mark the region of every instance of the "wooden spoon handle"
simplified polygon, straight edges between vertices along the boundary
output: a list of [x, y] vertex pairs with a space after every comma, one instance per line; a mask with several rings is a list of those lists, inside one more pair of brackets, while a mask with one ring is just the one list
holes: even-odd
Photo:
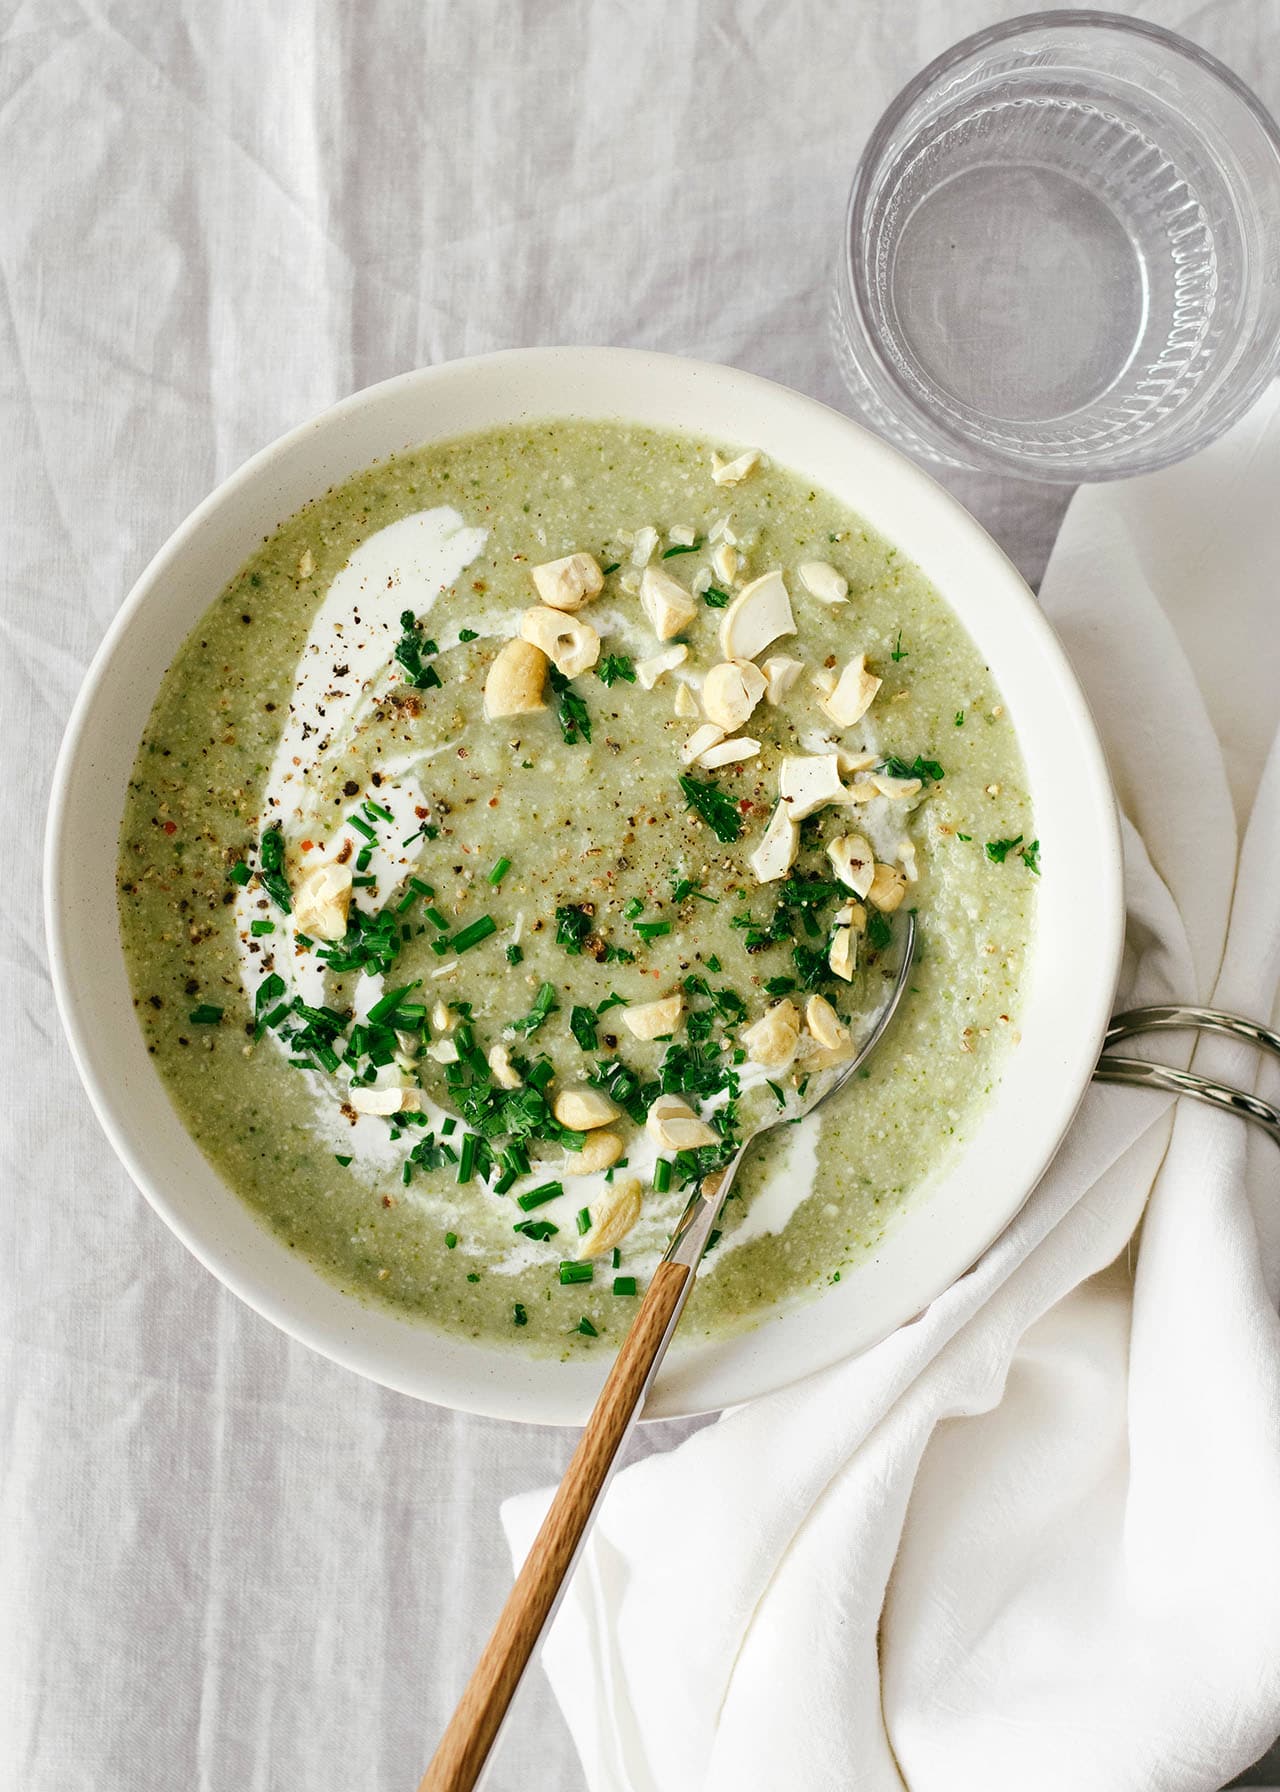
[[657, 1269], [627, 1337], [613, 1365], [568, 1468], [493, 1631], [420, 1784], [419, 1792], [471, 1792], [484, 1768], [516, 1688], [550, 1620], [604, 1490], [615, 1460], [631, 1426], [679, 1311], [691, 1270], [687, 1264], [663, 1261]]

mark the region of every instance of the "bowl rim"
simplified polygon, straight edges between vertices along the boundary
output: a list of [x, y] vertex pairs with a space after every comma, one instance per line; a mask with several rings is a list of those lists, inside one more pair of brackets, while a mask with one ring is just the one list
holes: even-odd
[[[694, 1416], [760, 1396], [866, 1349], [919, 1314], [976, 1262], [1016, 1217], [1060, 1145], [1085, 1092], [1110, 1014], [1123, 948], [1124, 913], [1121, 844], [1114, 795], [1097, 729], [1062, 647], [1018, 571], [959, 501], [888, 443], [813, 398], [744, 370], [645, 350], [570, 347], [505, 350], [410, 370], [352, 394], [269, 443], [229, 475], [190, 512], [146, 565], [113, 619], [82, 681], [61, 743], [52, 783], [44, 853], [45, 925], [54, 993], [78, 1074], [109, 1143], [147, 1200], [198, 1261], [243, 1302], [291, 1337], [346, 1367], [397, 1391], [477, 1415], [548, 1424], [576, 1422], [584, 1416], [610, 1360], [602, 1351], [589, 1368], [475, 1343], [468, 1350], [491, 1359], [487, 1374], [476, 1371], [474, 1383], [432, 1369], [430, 1349], [448, 1335], [427, 1324], [402, 1318], [394, 1323], [428, 1346], [411, 1368], [388, 1360], [387, 1350], [355, 1320], [377, 1311], [310, 1274], [350, 1310], [346, 1323], [303, 1315], [270, 1276], [245, 1273], [184, 1217], [146, 1162], [119, 1089], [110, 1088], [95, 1062], [95, 1036], [72, 975], [70, 890], [76, 853], [67, 827], [77, 774], [91, 748], [94, 701], [111, 666], [164, 579], [211, 521], [309, 440], [446, 380], [579, 370], [583, 380], [683, 380], [727, 391], [747, 406], [783, 406], [817, 428], [838, 429], [859, 457], [977, 555], [1004, 600], [1013, 604], [1074, 731], [1074, 771], [1097, 804], [1090, 938], [1093, 962], [1073, 1022], [1073, 1051], [1064, 1084], [1047, 1095], [1038, 1146], [1026, 1152], [1020, 1191], [995, 1222], [958, 1240], [889, 1321], [851, 1342], [841, 1334], [803, 1366], [734, 1374], [712, 1359], [710, 1370], [671, 1359], [645, 1411], [650, 1418]], [[564, 1373], [565, 1392], [530, 1396], [514, 1366], [543, 1362]], [[582, 417], [625, 424], [628, 415], [606, 404], [537, 410], [539, 421]], [[741, 1338], [759, 1338], [804, 1305], [782, 1301], [751, 1331], [724, 1342], [726, 1355]], [[285, 1249], [260, 1220], [251, 1215], [263, 1241]], [[150, 700], [139, 718], [129, 763], [150, 711]], [[858, 506], [878, 530], [875, 501]], [[917, 561], [919, 545], [901, 543], [903, 553]], [[298, 510], [296, 503], [278, 515], [277, 527]], [[462, 432], [422, 438], [443, 443]], [[251, 1212], [217, 1177], [231, 1201]]]

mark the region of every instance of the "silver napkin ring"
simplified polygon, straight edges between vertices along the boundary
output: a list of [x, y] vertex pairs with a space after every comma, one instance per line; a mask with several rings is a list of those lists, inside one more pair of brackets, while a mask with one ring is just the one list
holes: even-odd
[[1189, 1028], [1233, 1036], [1280, 1057], [1280, 1034], [1263, 1025], [1224, 1011], [1188, 1005], [1163, 1004], [1134, 1008], [1115, 1016], [1104, 1038], [1104, 1050], [1095, 1069], [1094, 1080], [1131, 1086], [1152, 1088], [1177, 1095], [1187, 1095], [1233, 1113], [1264, 1128], [1280, 1146], [1280, 1109], [1254, 1095], [1190, 1071], [1113, 1053], [1108, 1049], [1126, 1038], [1157, 1031]]

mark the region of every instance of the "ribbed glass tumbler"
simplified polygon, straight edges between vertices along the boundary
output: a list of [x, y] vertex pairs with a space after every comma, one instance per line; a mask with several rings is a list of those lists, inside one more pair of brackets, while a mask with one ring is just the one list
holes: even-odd
[[900, 94], [875, 130], [854, 178], [831, 313], [836, 352], [856, 408], [868, 424], [912, 451], [947, 464], [1075, 483], [1144, 472], [1193, 453], [1240, 416], [1280, 366], [1280, 130], [1255, 96], [1213, 58], [1171, 33], [1121, 15], [1076, 11], [1031, 15], [974, 35], [932, 63]]

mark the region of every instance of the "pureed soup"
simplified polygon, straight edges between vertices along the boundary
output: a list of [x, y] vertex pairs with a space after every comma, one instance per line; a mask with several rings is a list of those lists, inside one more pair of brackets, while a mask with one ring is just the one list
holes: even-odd
[[689, 1307], [686, 1334], [724, 1332], [840, 1275], [969, 1135], [1016, 1038], [1039, 855], [1016, 738], [990, 675], [965, 632], [920, 572], [846, 507], [755, 453], [646, 429], [572, 422], [490, 431], [380, 463], [306, 508], [273, 535], [208, 611], [167, 672], [133, 770], [120, 841], [120, 915], [137, 1012], [153, 1059], [187, 1127], [224, 1178], [274, 1231], [342, 1289], [468, 1335], [561, 1354], [620, 1337], [696, 1180], [724, 1162], [758, 1115], [801, 1106], [811, 1076], [853, 1054], [889, 990], [905, 909], [918, 915], [918, 956], [892, 1032], [831, 1106], [757, 1144], [738, 1178]]

